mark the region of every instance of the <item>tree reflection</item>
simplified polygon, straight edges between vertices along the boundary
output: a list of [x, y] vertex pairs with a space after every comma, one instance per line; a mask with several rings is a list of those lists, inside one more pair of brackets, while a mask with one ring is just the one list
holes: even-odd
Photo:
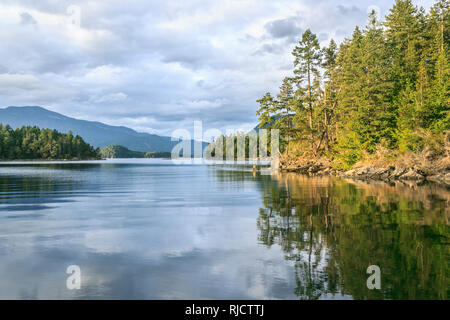
[[[423, 186], [396, 184], [352, 182], [331, 178], [309, 178], [293, 174], [275, 176], [271, 181], [262, 181], [264, 208], [260, 209], [257, 225], [260, 232], [259, 241], [269, 247], [275, 245], [281, 246], [287, 260], [295, 265], [296, 288], [295, 293], [300, 299], [316, 299], [340, 294], [359, 299], [448, 299], [448, 283], [449, 233], [448, 214], [449, 191], [434, 185]], [[366, 270], [369, 265], [379, 265], [382, 272], [382, 290], [369, 290], [366, 285], [367, 275]]]

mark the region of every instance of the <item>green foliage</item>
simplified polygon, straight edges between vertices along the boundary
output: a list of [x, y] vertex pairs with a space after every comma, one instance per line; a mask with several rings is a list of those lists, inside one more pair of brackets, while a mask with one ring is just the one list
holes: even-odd
[[338, 159], [342, 161], [342, 164], [337, 168], [342, 169], [349, 169], [352, 165], [361, 160], [361, 154], [363, 149], [362, 144], [357, 133], [353, 131], [347, 134], [343, 134], [338, 137], [337, 142], [335, 148], [336, 154]]
[[148, 152], [143, 156], [146, 158], [171, 158], [171, 153], [169, 152]]
[[35, 126], [31, 126], [13, 129], [8, 125], [4, 125], [0, 124], [0, 159], [5, 160], [28, 159], [92, 159], [98, 158], [98, 151], [88, 144], [79, 136], [74, 136], [70, 130], [67, 134], [59, 133], [58, 131], [49, 129], [41, 129]]
[[270, 93], [266, 93], [263, 98], [262, 98], [256, 101], [260, 104], [260, 108], [257, 111], [256, 115], [258, 116], [259, 124], [258, 128], [269, 128], [272, 126], [273, 122], [273, 117], [270, 115], [275, 112], [277, 103], [271, 95]]
[[100, 151], [100, 156], [103, 158], [144, 158], [146, 153], [142, 152], [132, 151], [128, 149], [125, 147], [118, 145], [111, 145], [109, 146], [103, 147]]
[[[367, 155], [374, 154], [381, 143], [392, 151], [419, 152], [433, 143], [433, 150], [442, 149], [444, 132], [450, 129], [450, 95], [449, 28], [450, 17], [448, 0], [437, 0], [428, 13], [414, 6], [411, 0], [397, 0], [383, 23], [378, 21], [375, 12], [370, 13], [368, 25], [363, 29], [356, 27], [351, 38], [344, 40], [339, 49], [333, 40], [327, 48], [320, 49], [316, 36], [308, 29], [293, 52], [295, 58], [293, 71], [296, 90], [291, 95], [285, 79], [276, 100], [268, 93], [260, 101], [261, 107], [258, 113], [262, 125], [266, 125], [274, 115], [280, 115], [280, 110], [289, 106], [289, 112], [284, 112], [284, 117], [288, 116], [293, 121], [287, 127], [290, 134], [282, 134], [281, 147], [287, 142], [294, 142], [293, 154], [325, 155], [341, 161], [343, 167], [349, 167]], [[281, 119], [280, 123], [289, 123]]]
[[[267, 134], [267, 141], [268, 143], [263, 150], [266, 151], [265, 154], [261, 154], [260, 141], [260, 135], [253, 131], [248, 134], [240, 133], [219, 137], [206, 148], [206, 154], [208, 159], [212, 157], [216, 160], [232, 160], [230, 159], [239, 160], [252, 159], [265, 156], [270, 154], [271, 150], [269, 141], [271, 140], [270, 131]], [[272, 122], [267, 124], [268, 127], [274, 127], [277, 122], [277, 119]]]
[[322, 52], [317, 37], [308, 29], [303, 33], [301, 41], [298, 44], [294, 49], [292, 53], [295, 58], [294, 63], [294, 73], [296, 76], [297, 85], [299, 94], [304, 96], [300, 98], [300, 102], [305, 102], [308, 108], [309, 124], [309, 131], [311, 147], [313, 150], [314, 146], [314, 134], [316, 131], [313, 122], [313, 118], [314, 112], [313, 108], [314, 104], [314, 98], [313, 77], [319, 73], [319, 67], [322, 63]]
[[147, 152], [147, 153], [136, 151], [129, 150], [129, 149], [120, 145], [111, 145], [105, 147], [101, 149], [99, 153], [102, 158], [171, 158], [171, 152]]

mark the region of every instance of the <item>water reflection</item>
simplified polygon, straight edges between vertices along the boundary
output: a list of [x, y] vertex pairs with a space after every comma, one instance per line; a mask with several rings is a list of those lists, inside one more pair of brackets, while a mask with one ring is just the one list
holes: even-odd
[[[276, 176], [271, 182], [263, 184], [264, 208], [260, 209], [257, 224], [260, 231], [259, 240], [268, 247], [276, 245], [281, 247], [287, 260], [295, 262], [296, 294], [301, 299], [316, 299], [324, 296], [337, 294], [350, 295], [356, 299], [447, 299], [449, 291], [448, 275], [449, 247], [449, 193], [447, 189], [434, 185], [417, 186], [398, 183], [391, 185], [376, 182], [368, 183], [329, 178], [308, 178], [293, 174]], [[369, 290], [363, 285], [368, 276], [365, 272], [368, 265], [379, 265], [382, 272], [382, 290]]]
[[[261, 176], [250, 168], [202, 166], [175, 166], [168, 162], [149, 161], [123, 162], [0, 165], [0, 298], [15, 299], [266, 299], [320, 299], [329, 298], [448, 299], [449, 222], [449, 190], [432, 185], [391, 185], [289, 175]], [[72, 264], [80, 265], [83, 275], [82, 290], [67, 291], [65, 269]], [[382, 273], [382, 291], [369, 291], [366, 286], [366, 268], [372, 264], [380, 265]]]

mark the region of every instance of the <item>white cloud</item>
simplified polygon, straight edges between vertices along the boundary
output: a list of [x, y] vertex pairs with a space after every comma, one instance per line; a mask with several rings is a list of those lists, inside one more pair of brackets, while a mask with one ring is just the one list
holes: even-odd
[[128, 96], [124, 93], [123, 92], [120, 92], [116, 93], [112, 93], [100, 96], [101, 97], [93, 97], [92, 100], [93, 102], [98, 103], [103, 103], [118, 102], [126, 100]]

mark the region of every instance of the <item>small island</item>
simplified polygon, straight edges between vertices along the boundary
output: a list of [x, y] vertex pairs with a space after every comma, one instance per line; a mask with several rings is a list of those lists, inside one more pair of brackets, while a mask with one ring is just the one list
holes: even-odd
[[142, 152], [130, 150], [124, 146], [118, 145], [111, 145], [103, 148], [98, 152], [102, 158], [171, 158], [171, 152]]

